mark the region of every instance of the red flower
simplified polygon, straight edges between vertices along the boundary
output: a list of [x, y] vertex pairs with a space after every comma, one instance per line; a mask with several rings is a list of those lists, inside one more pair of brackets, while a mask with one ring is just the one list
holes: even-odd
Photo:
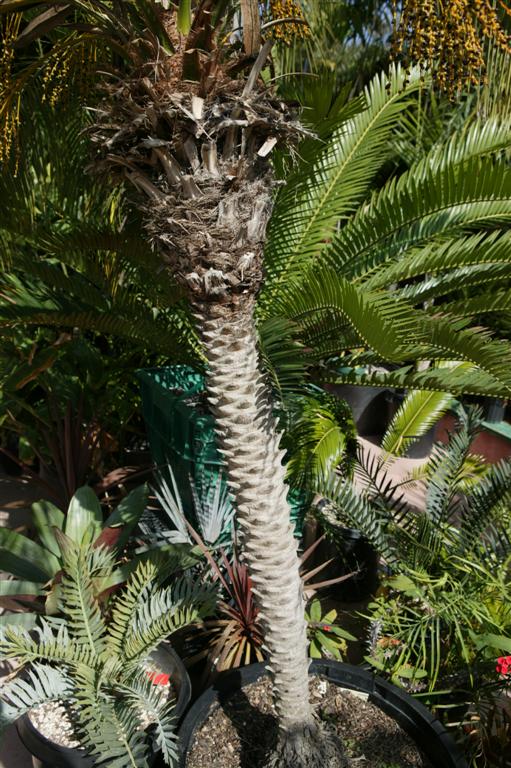
[[323, 625], [322, 628], [323, 630], [328, 632], [331, 631], [331, 625]]
[[507, 675], [511, 673], [511, 656], [504, 657], [500, 657], [497, 659], [497, 663], [496, 670], [498, 674]]
[[170, 678], [169, 674], [162, 673], [158, 673], [154, 671], [146, 671], [147, 677], [151, 680], [154, 685], [160, 685], [165, 686], [169, 684]]

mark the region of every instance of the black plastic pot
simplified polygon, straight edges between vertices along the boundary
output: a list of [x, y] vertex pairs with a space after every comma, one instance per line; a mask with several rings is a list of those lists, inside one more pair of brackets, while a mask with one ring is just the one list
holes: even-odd
[[[368, 694], [368, 700], [396, 721], [408, 734], [425, 754], [435, 768], [468, 768], [467, 762], [456, 744], [440, 722], [421, 704], [400, 689], [362, 668], [330, 660], [314, 660], [311, 665], [310, 674], [319, 675], [338, 687]], [[193, 744], [196, 733], [209, 716], [213, 708], [241, 688], [254, 682], [267, 673], [264, 664], [256, 664], [220, 675], [214, 686], [206, 690], [202, 696], [193, 704], [183, 721], [179, 732], [181, 753], [179, 768], [186, 768], [186, 758]]]
[[359, 602], [364, 600], [375, 593], [379, 585], [378, 570], [378, 554], [366, 538], [357, 530], [343, 527], [338, 529], [335, 541], [327, 540], [322, 541], [315, 552], [315, 566], [328, 560], [333, 560], [320, 574], [320, 580], [325, 581], [349, 574], [354, 573], [349, 579], [330, 586], [323, 592], [338, 600], [344, 602]]
[[[47, 739], [34, 725], [27, 714], [18, 720], [16, 725], [20, 738], [27, 749], [39, 762], [40, 768], [93, 768], [94, 760], [83, 749], [63, 747]], [[151, 656], [156, 666], [163, 672], [170, 675], [177, 692], [175, 715], [177, 722], [181, 719], [190, 700], [191, 694], [191, 686], [188, 674], [181, 660], [168, 644], [161, 644]], [[153, 765], [156, 759], [156, 754], [149, 763]]]

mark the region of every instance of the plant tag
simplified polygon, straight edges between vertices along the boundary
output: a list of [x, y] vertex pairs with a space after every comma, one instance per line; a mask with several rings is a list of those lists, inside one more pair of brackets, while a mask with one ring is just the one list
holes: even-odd
[[273, 149], [277, 142], [277, 138], [271, 137], [266, 140], [257, 153], [262, 158], [266, 157]]
[[358, 698], [363, 701], [367, 701], [369, 698], [369, 694], [365, 692], [359, 691], [353, 689], [341, 687], [339, 687], [339, 691], [346, 692]]

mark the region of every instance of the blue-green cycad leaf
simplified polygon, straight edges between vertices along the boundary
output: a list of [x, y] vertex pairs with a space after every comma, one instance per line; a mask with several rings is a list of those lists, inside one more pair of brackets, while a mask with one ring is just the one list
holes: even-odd
[[392, 522], [391, 512], [383, 506], [374, 505], [368, 497], [353, 485], [352, 480], [342, 478], [332, 473], [316, 484], [315, 491], [329, 501], [322, 511], [318, 512], [324, 526], [330, 531], [333, 537], [343, 535], [335, 530], [341, 526], [354, 528], [362, 532], [380, 554], [390, 563], [395, 557], [395, 552], [391, 538], [387, 533]]
[[505, 460], [491, 466], [485, 474], [467, 495], [463, 517], [460, 522], [460, 544], [463, 554], [469, 552], [484, 532], [484, 539], [495, 539], [500, 541], [501, 550], [511, 551], [510, 544], [504, 529], [504, 515], [502, 511], [502, 505], [509, 505], [511, 498], [511, 461]]
[[62, 551], [64, 572], [61, 585], [61, 598], [66, 611], [69, 634], [75, 641], [84, 645], [91, 654], [99, 656], [105, 649], [105, 623], [98, 604], [93, 579], [111, 572], [113, 565], [113, 554], [101, 547], [94, 549], [83, 548], [76, 545], [57, 531], [57, 540]]
[[110, 768], [148, 768], [149, 747], [145, 732], [141, 727], [140, 714], [112, 698], [100, 697], [97, 703], [97, 710], [93, 719], [88, 725], [87, 730], [89, 746], [94, 756], [96, 766], [106, 765]]
[[458, 496], [460, 488], [460, 482], [463, 478], [464, 467], [474, 439], [481, 427], [481, 412], [477, 409], [471, 409], [465, 412], [462, 408], [458, 413], [459, 417], [459, 426], [455, 433], [451, 435], [448, 444], [436, 446], [428, 463], [428, 478], [426, 498], [426, 512], [432, 523], [438, 525], [449, 522], [455, 513], [460, 507]]
[[31, 709], [49, 701], [68, 698], [72, 691], [72, 686], [64, 672], [48, 665], [34, 664], [26, 671], [26, 678], [18, 678], [2, 686], [2, 697], [0, 701], [0, 728], [19, 718]]
[[175, 701], [168, 698], [168, 693], [166, 689], [161, 690], [149, 680], [144, 672], [139, 672], [124, 679], [116, 688], [130, 706], [136, 711], [143, 711], [151, 722], [151, 727], [154, 731], [158, 747], [161, 751], [165, 764], [170, 766], [174, 765], [178, 755], [177, 744], [176, 721], [174, 715]]
[[109, 631], [108, 646], [111, 653], [120, 656], [127, 638], [132, 630], [132, 626], [139, 606], [145, 603], [149, 595], [149, 587], [156, 577], [158, 568], [150, 562], [141, 562], [137, 567], [135, 571], [129, 578], [122, 593], [113, 600], [112, 615]]

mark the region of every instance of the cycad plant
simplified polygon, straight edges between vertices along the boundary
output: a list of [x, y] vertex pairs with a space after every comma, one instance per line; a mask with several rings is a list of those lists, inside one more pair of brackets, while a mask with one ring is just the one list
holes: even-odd
[[[27, 12], [6, 18], [7, 66], [1, 106], [6, 144], [11, 140], [18, 120], [18, 98], [33, 74], [41, 74], [45, 96], [56, 101], [84, 53], [93, 50], [101, 77], [101, 95], [89, 133], [95, 148], [94, 168], [135, 188], [145, 231], [159, 254], [160, 264], [186, 292], [196, 321], [207, 365], [208, 396], [235, 500], [245, 555], [257, 597], [273, 681], [281, 735], [269, 766], [345, 766], [343, 748], [326, 737], [315, 720], [308, 694], [307, 636], [296, 546], [290, 524], [280, 438], [268, 388], [260, 366], [254, 307], [263, 279], [263, 250], [277, 182], [270, 158], [281, 147], [286, 153], [307, 133], [261, 76], [272, 43], [262, 44], [258, 0], [155, 3], [144, 0], [75, 0], [46, 12], [46, 4], [32, 0], [6, 0], [0, 6], [5, 13]], [[398, 70], [373, 82], [364, 97], [335, 110], [337, 129], [326, 145], [312, 137], [299, 149], [303, 162], [277, 200], [264, 266], [269, 279], [260, 302], [260, 319], [286, 318], [319, 358], [351, 354], [364, 363], [386, 360], [405, 367], [392, 377], [403, 385], [438, 387], [438, 372], [415, 373], [416, 360], [457, 359], [467, 364], [451, 385], [458, 390], [471, 387], [500, 393], [509, 391], [508, 348], [462, 329], [465, 321], [446, 321], [413, 309], [425, 301], [407, 286], [388, 292], [396, 279], [392, 271], [406, 258], [406, 278], [423, 274], [424, 254], [443, 266], [446, 248], [453, 247], [452, 267], [461, 258], [485, 260], [463, 230], [508, 221], [511, 178], [506, 167], [484, 156], [498, 151], [509, 139], [508, 124], [478, 125], [428, 157], [409, 174], [370, 198], [371, 187], [384, 159], [392, 125], [419, 84], [419, 73], [410, 78]], [[45, 41], [32, 61], [13, 55], [39, 37]], [[501, 256], [508, 243], [500, 233], [488, 237]], [[241, 36], [232, 28], [232, 12], [241, 11]], [[163, 270], [158, 278], [166, 285], [172, 278]], [[105, 62], [107, 48], [114, 56]]]
[[[213, 592], [207, 585], [195, 583], [186, 577], [176, 580], [171, 586], [161, 587], [162, 572], [151, 562], [141, 563], [129, 579], [123, 591], [113, 598], [105, 611], [98, 601], [94, 584], [99, 579], [110, 579], [115, 565], [115, 558], [109, 549], [91, 546], [92, 534], [86, 533], [79, 545], [60, 532], [56, 535], [63, 560], [61, 599], [65, 620], [56, 624], [44, 619], [32, 633], [16, 624], [3, 628], [0, 638], [1, 657], [16, 659], [19, 671], [26, 667], [26, 672], [3, 686], [0, 716], [3, 725], [50, 701], [64, 702], [68, 709], [74, 737], [86, 751], [94, 757], [96, 765], [108, 764], [114, 768], [147, 768], [150, 750], [161, 751], [165, 765], [174, 765], [177, 755], [173, 710], [174, 702], [160, 686], [153, 684], [154, 671], [150, 656], [165, 638], [210, 612], [213, 604]], [[151, 725], [151, 740], [146, 730]]]
[[447, 444], [438, 444], [421, 474], [425, 490], [425, 507], [421, 510], [410, 508], [403, 497], [401, 487], [384, 477], [384, 460], [362, 460], [358, 472], [365, 486], [365, 492], [355, 488], [351, 481], [331, 477], [321, 489], [332, 502], [323, 514], [323, 523], [334, 535], [337, 522], [342, 521], [360, 529], [380, 553], [388, 570], [388, 577], [383, 581], [384, 591], [370, 607], [372, 624], [369, 660], [399, 683], [430, 691], [474, 683], [480, 674], [475, 663], [482, 659], [483, 638], [492, 636], [497, 649], [499, 637], [510, 635], [511, 620], [508, 571], [511, 558], [511, 463], [506, 460], [479, 471], [470, 454], [471, 446], [481, 426], [481, 412], [459, 410], [457, 430], [451, 434]]
[[64, 562], [59, 540], [63, 535], [77, 547], [86, 541], [93, 547], [106, 547], [119, 562], [106, 576], [94, 576], [92, 583], [94, 596], [102, 605], [108, 603], [108, 598], [136, 569], [140, 562], [150, 562], [155, 566], [162, 566], [167, 574], [185, 569], [195, 564], [197, 558], [192, 554], [190, 546], [151, 538], [146, 543], [144, 534], [137, 536], [135, 532], [145, 511], [147, 498], [147, 488], [143, 485], [131, 491], [106, 517], [94, 491], [88, 486], [81, 487], [73, 496], [65, 512], [46, 500], [32, 504], [31, 521], [36, 535], [32, 538], [18, 531], [0, 528], [0, 556], [5, 577], [0, 584], [0, 605], [17, 613], [6, 612], [0, 618], [0, 627], [12, 624], [23, 625], [27, 630], [37, 626], [41, 616], [60, 616], [62, 612], [62, 576]]

